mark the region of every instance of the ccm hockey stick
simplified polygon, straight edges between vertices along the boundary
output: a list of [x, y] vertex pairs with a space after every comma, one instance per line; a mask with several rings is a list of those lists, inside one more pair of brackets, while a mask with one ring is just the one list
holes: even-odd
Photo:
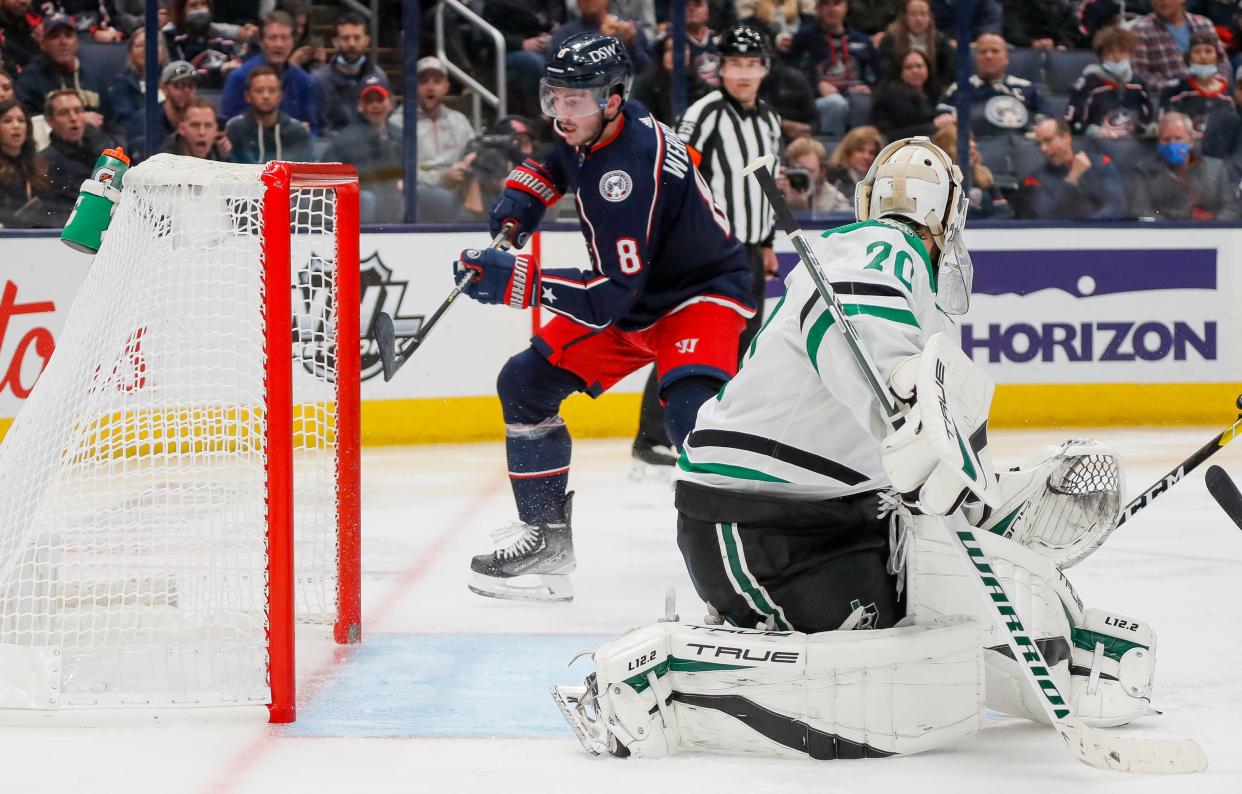
[[[1193, 453], [1176, 467], [1129, 503], [1123, 508], [1117, 522], [1118, 527], [1171, 487], [1242, 433], [1242, 395], [1238, 396], [1236, 403], [1239, 414], [1233, 423], [1198, 450]], [[1212, 468], [1218, 470], [1227, 480], [1227, 475], [1217, 467]]]
[[1209, 492], [1233, 522], [1242, 530], [1242, 494], [1232, 479], [1220, 466], [1212, 465], [1206, 472], [1206, 483]]
[[[380, 312], [374, 322], [374, 333], [379, 352], [385, 382], [391, 381], [395, 374], [414, 354], [444, 314], [472, 280], [473, 274], [465, 273], [443, 302], [401, 349], [397, 349], [395, 328], [393, 318], [385, 312]], [[508, 249], [514, 226], [511, 222], [504, 225], [497, 236], [493, 240], [490, 247], [503, 250]]]
[[[1146, 739], [1121, 737], [1089, 727], [1075, 717], [1051, 676], [1050, 669], [1039, 648], [1026, 630], [1016, 609], [1005, 592], [988, 558], [977, 542], [971, 526], [960, 521], [961, 528], [951, 529], [969, 566], [978, 576], [982, 595], [992, 607], [1015, 660], [1020, 660], [1026, 681], [1040, 696], [1039, 701], [1050, 721], [1070, 752], [1083, 763], [1101, 769], [1149, 773], [1185, 773], [1206, 769], [1207, 759], [1199, 745], [1189, 739]], [[857, 334], [809, 244], [795, 222], [770, 170], [774, 157], [764, 154], [742, 172], [754, 174], [833, 317], [835, 323], [842, 331], [856, 362], [872, 389], [890, 426], [897, 429], [902, 422], [896, 403]]]

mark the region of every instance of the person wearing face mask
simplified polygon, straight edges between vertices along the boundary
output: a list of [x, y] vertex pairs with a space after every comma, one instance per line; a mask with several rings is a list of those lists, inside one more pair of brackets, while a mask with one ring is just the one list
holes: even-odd
[[226, 77], [241, 64], [237, 43], [213, 24], [213, 10], [211, 0], [176, 0], [170, 8], [170, 21], [163, 29], [165, 44], [172, 60], [191, 62], [198, 71], [201, 88], [220, 89]]
[[360, 120], [357, 109], [359, 96], [364, 85], [378, 84], [391, 93], [388, 77], [367, 55], [371, 43], [365, 20], [355, 12], [347, 12], [337, 17], [334, 23], [332, 41], [335, 52], [327, 62], [312, 72], [320, 115], [319, 124], [323, 135], [333, 135]]
[[1183, 113], [1192, 119], [1196, 139], [1202, 138], [1210, 116], [1215, 113], [1230, 110], [1233, 106], [1228, 83], [1220, 73], [1220, 55], [1213, 40], [1205, 36], [1194, 38], [1186, 55], [1188, 75], [1166, 90], [1161, 103], [1165, 110]]
[[1134, 74], [1131, 63], [1137, 44], [1136, 35], [1120, 27], [1108, 27], [1094, 37], [1093, 48], [1100, 63], [1088, 65], [1071, 89], [1066, 119], [1073, 133], [1094, 138], [1115, 139], [1149, 137], [1153, 136], [1156, 110], [1144, 79]]
[[1133, 60], [1134, 72], [1145, 79], [1154, 92], [1161, 92], [1188, 74], [1186, 57], [1192, 41], [1200, 37], [1210, 38], [1215, 44], [1223, 61], [1225, 52], [1211, 19], [1185, 11], [1185, 0], [1152, 0], [1152, 13], [1139, 18], [1131, 29], [1138, 37], [1139, 41]]
[[1242, 217], [1235, 190], [1222, 160], [1201, 155], [1195, 148], [1192, 121], [1184, 114], [1172, 112], [1162, 115], [1159, 124], [1157, 153], [1139, 164], [1130, 189], [1131, 215], [1158, 220], [1232, 220]]

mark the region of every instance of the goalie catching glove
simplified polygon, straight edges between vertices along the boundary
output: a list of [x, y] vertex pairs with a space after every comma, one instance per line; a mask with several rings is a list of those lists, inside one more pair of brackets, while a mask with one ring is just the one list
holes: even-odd
[[995, 384], [943, 333], [934, 334], [921, 354], [905, 359], [894, 371], [890, 379], [894, 394], [911, 405], [902, 425], [890, 432], [881, 445], [881, 462], [895, 489], [926, 514], [949, 515], [970, 495], [992, 507], [999, 507], [1000, 497], [996, 476], [986, 446], [986, 424]]
[[470, 249], [462, 252], [458, 261], [454, 263], [454, 278], [460, 280], [464, 274], [471, 273], [472, 277], [463, 290], [470, 297], [484, 304], [502, 304], [518, 309], [525, 309], [537, 301], [540, 276], [538, 263], [533, 256], [526, 254], [515, 255], [498, 249]]

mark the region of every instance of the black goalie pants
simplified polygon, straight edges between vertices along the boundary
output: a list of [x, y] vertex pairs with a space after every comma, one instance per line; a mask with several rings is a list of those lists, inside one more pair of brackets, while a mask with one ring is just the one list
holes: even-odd
[[904, 606], [897, 597], [896, 578], [888, 573], [888, 520], [877, 517], [879, 502], [875, 492], [828, 501], [801, 502], [719, 490], [685, 482], [677, 482], [678, 543], [698, 595], [731, 624], [749, 629], [770, 621], [779, 629], [812, 633], [838, 629], [855, 610], [862, 606], [865, 615], [857, 628], [889, 628], [904, 616]]

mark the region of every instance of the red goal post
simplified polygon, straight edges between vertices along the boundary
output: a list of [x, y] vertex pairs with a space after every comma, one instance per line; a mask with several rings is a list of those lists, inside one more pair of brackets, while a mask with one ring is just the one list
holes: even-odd
[[330, 625], [336, 643], [360, 641], [359, 284], [359, 185], [352, 167], [335, 164], [234, 165], [160, 154], [129, 170], [109, 228], [57, 339], [57, 348], [0, 447], [0, 721], [119, 710], [264, 706], [271, 722], [289, 722], [296, 716], [295, 621]]
[[[334, 640], [342, 645], [361, 641], [360, 544], [360, 450], [359, 187], [355, 169], [350, 165], [272, 162], [267, 165], [262, 176], [267, 195], [264, 204], [264, 270], [269, 317], [292, 317], [291, 247], [294, 199], [297, 190], [330, 190], [335, 192], [337, 379], [337, 613], [333, 628]], [[269, 669], [272, 693], [270, 720], [277, 723], [294, 721], [296, 713], [295, 623], [293, 529], [293, 396], [291, 367], [269, 369], [267, 442], [269, 451], [268, 508], [270, 603]], [[288, 324], [268, 323], [266, 329], [269, 360], [293, 361], [292, 337]], [[290, 236], [272, 232], [290, 228]]]

